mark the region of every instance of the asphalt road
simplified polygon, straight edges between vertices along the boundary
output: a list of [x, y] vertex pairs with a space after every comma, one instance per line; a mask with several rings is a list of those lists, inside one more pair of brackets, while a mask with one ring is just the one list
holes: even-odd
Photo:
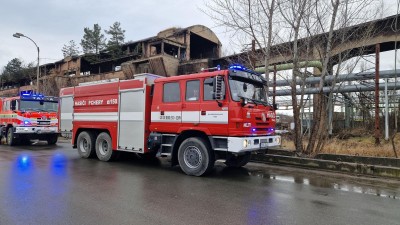
[[186, 225], [197, 224], [201, 225], [214, 224], [369, 224], [400, 224], [400, 181], [356, 177], [331, 173], [305, 170], [301, 169], [251, 163], [243, 169], [232, 169], [224, 167], [222, 163], [218, 163], [213, 173], [207, 177], [191, 177], [183, 174], [178, 167], [170, 168], [165, 160], [143, 161], [132, 155], [127, 155], [118, 161], [110, 163], [101, 162], [95, 159], [80, 159], [77, 152], [66, 141], [53, 146], [47, 146], [43, 143], [26, 146], [11, 147], [0, 145], [0, 225], [17, 224], [168, 224]]

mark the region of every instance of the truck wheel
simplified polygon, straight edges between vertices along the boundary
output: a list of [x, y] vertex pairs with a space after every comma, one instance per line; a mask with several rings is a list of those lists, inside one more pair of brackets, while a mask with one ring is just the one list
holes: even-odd
[[95, 143], [96, 149], [96, 154], [99, 160], [104, 161], [111, 161], [114, 157], [116, 154], [112, 149], [112, 142], [111, 138], [108, 133], [104, 132], [99, 134], [96, 140], [96, 145]]
[[49, 135], [47, 138], [48, 145], [53, 145], [57, 143], [58, 139], [58, 135], [56, 134], [52, 135]]
[[232, 155], [226, 160], [225, 164], [229, 167], [236, 167], [236, 168], [245, 166], [250, 160], [251, 156], [251, 154], [246, 154], [244, 155], [240, 155], [236, 156]]
[[207, 142], [200, 138], [196, 138], [192, 137], [185, 140], [180, 146], [178, 152], [178, 158], [179, 164], [182, 170], [188, 175], [196, 176], [200, 176], [204, 175], [208, 173], [213, 169], [215, 161], [215, 157], [213, 152], [211, 152], [211, 148]]
[[83, 158], [90, 158], [94, 156], [95, 152], [95, 138], [93, 133], [92, 132], [82, 131], [78, 136], [77, 143], [77, 147], [79, 155]]
[[7, 143], [9, 146], [13, 146], [17, 144], [17, 140], [14, 139], [14, 135], [12, 127], [11, 127], [7, 129], [7, 135], [6, 139]]

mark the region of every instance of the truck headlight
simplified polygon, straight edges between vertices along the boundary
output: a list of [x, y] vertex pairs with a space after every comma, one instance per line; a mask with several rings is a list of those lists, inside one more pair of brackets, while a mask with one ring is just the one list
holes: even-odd
[[245, 139], [244, 141], [243, 139], [243, 147], [245, 148], [249, 145], [249, 141]]

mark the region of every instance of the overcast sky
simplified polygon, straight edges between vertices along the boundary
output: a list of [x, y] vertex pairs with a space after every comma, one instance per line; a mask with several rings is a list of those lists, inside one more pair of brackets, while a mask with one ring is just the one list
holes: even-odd
[[64, 44], [73, 39], [78, 45], [82, 37], [84, 27], [93, 28], [93, 24], [97, 23], [101, 26], [103, 31], [117, 21], [121, 23], [121, 27], [125, 30], [125, 41], [137, 40], [157, 35], [159, 31], [172, 27], [180, 27], [184, 28], [192, 25], [201, 24], [211, 28], [220, 36], [212, 20], [198, 9], [203, 6], [203, 0], [154, 0], [150, 1], [128, 0], [86, 0], [82, 1], [74, 0], [1, 0], [0, 13], [0, 68], [4, 67], [12, 58], [19, 58], [25, 62], [36, 62], [37, 52], [33, 43], [25, 38], [17, 39], [12, 36], [15, 32], [19, 32], [33, 39], [40, 48], [40, 54], [41, 64], [57, 61], [63, 58], [61, 50]]
[[[40, 56], [41, 64], [53, 62], [63, 58], [61, 50], [64, 44], [73, 39], [78, 45], [82, 37], [84, 27], [91, 27], [97, 22], [104, 30], [117, 21], [121, 23], [121, 27], [126, 30], [125, 37], [126, 41], [133, 41], [154, 36], [160, 31], [170, 27], [187, 27], [192, 25], [201, 24], [211, 28], [217, 35], [225, 48], [229, 48], [230, 37], [224, 32], [224, 28], [215, 26], [214, 22], [199, 9], [203, 8], [204, 0], [148, 0], [144, 1], [134, 0], [86, 0], [82, 1], [74, 0], [1, 0], [0, 17], [0, 71], [12, 58], [19, 58], [26, 63], [31, 62], [36, 62], [37, 52], [32, 42], [25, 38], [17, 39], [12, 36], [15, 32], [19, 32], [33, 39], [40, 48]], [[396, 14], [396, 0], [384, 0], [388, 9], [385, 16]], [[389, 60], [381, 61], [382, 67], [390, 67], [393, 52], [382, 55]]]

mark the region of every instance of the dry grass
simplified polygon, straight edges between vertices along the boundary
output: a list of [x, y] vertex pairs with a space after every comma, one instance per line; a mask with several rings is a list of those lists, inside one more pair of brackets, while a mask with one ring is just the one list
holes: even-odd
[[[381, 138], [381, 144], [378, 146], [375, 145], [375, 138], [371, 136], [367, 136], [363, 137], [352, 137], [348, 139], [344, 140], [336, 138], [329, 139], [320, 153], [337, 154], [355, 155], [362, 156], [385, 157], [395, 157], [390, 139], [388, 142]], [[282, 148], [287, 149], [295, 149], [293, 141], [283, 137]], [[395, 136], [395, 145], [397, 152], [397, 154], [400, 158], [400, 133]], [[306, 146], [307, 142], [304, 142], [304, 146]]]

